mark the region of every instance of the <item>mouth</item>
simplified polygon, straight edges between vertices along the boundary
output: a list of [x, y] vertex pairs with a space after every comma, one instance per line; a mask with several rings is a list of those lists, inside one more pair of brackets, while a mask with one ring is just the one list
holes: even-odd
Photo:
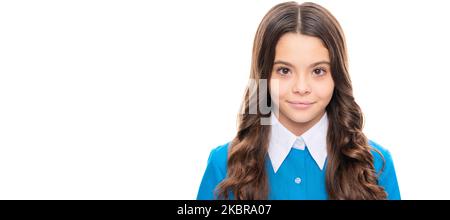
[[312, 105], [316, 103], [317, 102], [305, 101], [287, 101], [288, 104], [292, 107], [296, 109], [298, 109], [302, 110], [307, 109], [312, 106]]

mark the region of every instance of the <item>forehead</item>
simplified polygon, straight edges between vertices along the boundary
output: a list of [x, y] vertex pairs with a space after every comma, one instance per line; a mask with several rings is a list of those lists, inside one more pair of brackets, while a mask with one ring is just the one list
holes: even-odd
[[281, 37], [277, 43], [276, 47], [275, 56], [275, 60], [282, 60], [299, 66], [306, 65], [319, 61], [329, 61], [329, 54], [328, 50], [324, 45], [321, 39], [318, 38], [297, 33], [286, 33]]

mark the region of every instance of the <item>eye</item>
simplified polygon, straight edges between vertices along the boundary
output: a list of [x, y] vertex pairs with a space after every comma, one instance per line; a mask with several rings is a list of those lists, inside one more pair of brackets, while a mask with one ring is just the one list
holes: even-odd
[[281, 74], [282, 75], [286, 75], [290, 73], [290, 69], [285, 67], [280, 67], [278, 68], [277, 69], [277, 73]]
[[313, 74], [315, 75], [320, 76], [324, 75], [326, 72], [325, 68], [319, 67], [321, 68], [316, 68], [313, 70]]

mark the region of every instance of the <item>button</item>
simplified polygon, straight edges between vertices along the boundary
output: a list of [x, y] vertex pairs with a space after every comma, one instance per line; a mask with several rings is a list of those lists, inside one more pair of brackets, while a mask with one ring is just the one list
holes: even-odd
[[300, 184], [302, 180], [301, 179], [300, 177], [296, 177], [298, 178], [294, 178], [296, 179], [294, 180], [296, 184]]

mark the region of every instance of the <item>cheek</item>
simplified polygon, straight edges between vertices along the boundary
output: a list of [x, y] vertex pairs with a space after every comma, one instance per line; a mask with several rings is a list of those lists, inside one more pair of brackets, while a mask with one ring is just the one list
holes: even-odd
[[273, 101], [274, 102], [277, 104], [279, 103], [279, 99], [282, 99], [288, 95], [289, 87], [289, 85], [287, 81], [276, 79], [271, 79], [270, 82], [270, 94]]
[[325, 101], [329, 101], [331, 99], [334, 89], [334, 84], [332, 80], [331, 80], [318, 84], [315, 90], [316, 91], [316, 95], [321, 99]]

